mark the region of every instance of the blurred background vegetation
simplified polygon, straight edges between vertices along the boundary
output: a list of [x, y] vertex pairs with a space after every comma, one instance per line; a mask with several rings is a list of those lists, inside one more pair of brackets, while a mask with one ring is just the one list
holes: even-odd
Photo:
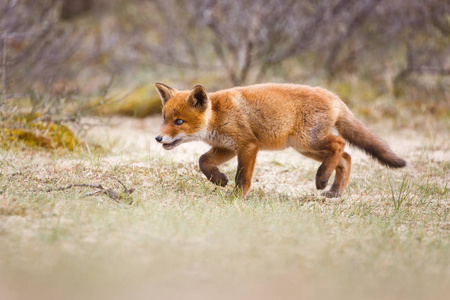
[[288, 82], [323, 86], [335, 92], [364, 118], [379, 120], [387, 116], [408, 122], [412, 115], [428, 114], [441, 119], [448, 119], [450, 102], [450, 0], [244, 0], [238, 1], [214, 0], [0, 0], [0, 94], [3, 122], [8, 111], [15, 113], [31, 106], [42, 113], [64, 113], [62, 120], [73, 120], [85, 113], [109, 114], [119, 112], [140, 117], [160, 111], [159, 101], [152, 84], [158, 80], [184, 90], [200, 83], [211, 91], [239, 85], [266, 82]]

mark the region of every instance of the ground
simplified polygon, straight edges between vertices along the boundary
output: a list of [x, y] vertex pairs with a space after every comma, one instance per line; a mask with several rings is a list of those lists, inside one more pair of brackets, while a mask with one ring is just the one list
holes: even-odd
[[[346, 192], [340, 199], [325, 199], [314, 188], [314, 176], [319, 164], [290, 150], [259, 153], [253, 181], [253, 189], [246, 200], [231, 197], [232, 181], [229, 188], [217, 188], [207, 181], [198, 169], [197, 160], [209, 147], [199, 142], [184, 144], [168, 152], [154, 141], [161, 121], [160, 117], [140, 119], [114, 117], [109, 125], [91, 129], [85, 139], [105, 147], [107, 151], [91, 148], [76, 151], [0, 150], [0, 299], [127, 299], [131, 298], [172, 299], [445, 299], [450, 292], [450, 202], [449, 198], [450, 164], [450, 135], [447, 127], [437, 121], [418, 128], [397, 127], [391, 122], [369, 124], [371, 128], [390, 144], [393, 150], [408, 161], [408, 166], [400, 170], [391, 170], [381, 166], [358, 150], [348, 149], [353, 159], [351, 179]], [[122, 185], [136, 190], [128, 197], [113, 199], [88, 187], [74, 187], [63, 190], [54, 190], [72, 184], [90, 184], [121, 191]], [[237, 161], [232, 161], [221, 168], [233, 179]]]

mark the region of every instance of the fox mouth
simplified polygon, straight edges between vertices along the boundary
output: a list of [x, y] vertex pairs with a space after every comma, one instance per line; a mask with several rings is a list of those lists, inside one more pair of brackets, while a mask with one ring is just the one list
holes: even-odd
[[183, 142], [182, 141], [181, 139], [180, 139], [178, 139], [170, 143], [165, 143], [162, 145], [165, 150], [170, 150], [176, 147]]

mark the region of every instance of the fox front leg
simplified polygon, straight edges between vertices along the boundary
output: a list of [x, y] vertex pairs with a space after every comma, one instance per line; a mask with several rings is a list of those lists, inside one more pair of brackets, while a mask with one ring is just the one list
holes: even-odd
[[205, 176], [213, 183], [220, 186], [226, 186], [228, 182], [228, 179], [226, 175], [218, 170], [217, 166], [221, 165], [235, 156], [237, 156], [235, 152], [227, 149], [212, 147], [209, 151], [202, 155], [199, 160], [199, 165], [200, 169]]
[[238, 154], [238, 167], [236, 175], [236, 181], [235, 194], [239, 193], [244, 197], [245, 197], [250, 188], [251, 184], [252, 177], [257, 155], [259, 148], [257, 143], [248, 143], [245, 148], [240, 150]]

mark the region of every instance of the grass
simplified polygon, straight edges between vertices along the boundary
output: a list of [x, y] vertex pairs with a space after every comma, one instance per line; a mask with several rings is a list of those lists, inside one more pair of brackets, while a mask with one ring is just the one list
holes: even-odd
[[[315, 168], [306, 160], [282, 160], [271, 154], [266, 159], [262, 156], [256, 167], [253, 191], [246, 200], [231, 198], [232, 185], [225, 189], [217, 189], [200, 174], [194, 158], [186, 163], [162, 156], [154, 151], [137, 153], [125, 148], [109, 153], [53, 150], [47, 151], [24, 151], [0, 150], [0, 299], [123, 299], [127, 298], [169, 299], [446, 299], [450, 291], [450, 240], [449, 157], [439, 157], [440, 153], [450, 151], [448, 139], [419, 137], [418, 148], [408, 150], [409, 168], [398, 171], [388, 170], [368, 160], [355, 161], [349, 186], [344, 196], [337, 199], [324, 199], [312, 189]], [[132, 203], [112, 200], [105, 195], [85, 196], [91, 190], [87, 188], [74, 188], [64, 191], [43, 192], [36, 189], [54, 188], [72, 183], [90, 183], [120, 190], [117, 178], [135, 190]], [[228, 177], [233, 178], [235, 165], [225, 166]]]

